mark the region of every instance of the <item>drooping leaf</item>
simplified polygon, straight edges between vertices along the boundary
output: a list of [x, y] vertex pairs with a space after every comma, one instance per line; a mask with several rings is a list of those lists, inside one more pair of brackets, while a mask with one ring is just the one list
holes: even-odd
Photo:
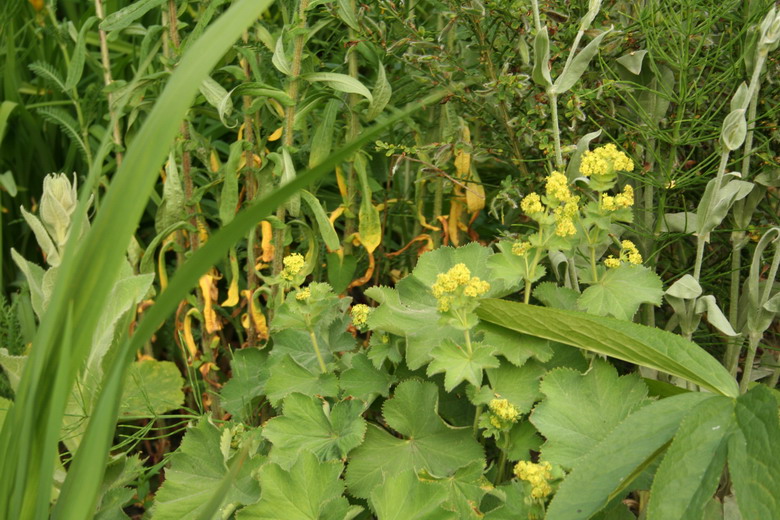
[[610, 28], [598, 35], [575, 56], [568, 65], [561, 73], [552, 86], [552, 90], [559, 95], [568, 91], [579, 79], [588, 67], [590, 62], [598, 51], [598, 47], [605, 36], [611, 32], [613, 28]]
[[371, 121], [380, 115], [389, 102], [392, 95], [392, 88], [386, 77], [385, 66], [380, 61], [378, 69], [377, 78], [372, 95], [374, 96], [366, 113], [366, 120]]
[[304, 80], [311, 82], [323, 82], [335, 90], [341, 92], [358, 94], [369, 100], [369, 102], [373, 101], [373, 97], [370, 91], [357, 79], [345, 74], [324, 72], [318, 72], [316, 73], [308, 73], [301, 76]]
[[649, 303], [657, 306], [661, 304], [661, 299], [663, 294], [662, 283], [658, 275], [644, 266], [633, 265], [623, 265], [613, 269], [608, 269], [603, 277], [596, 283], [585, 289], [577, 302], [578, 309], [600, 316], [612, 316], [619, 319], [630, 320], [636, 312], [641, 304]]
[[683, 420], [675, 437], [656, 473], [651, 490], [647, 513], [648, 520], [659, 520], [673, 518], [701, 518], [701, 513], [713, 495], [723, 472], [729, 437], [734, 426], [734, 400], [723, 397], [717, 397], [703, 402], [692, 410]]
[[604, 361], [596, 361], [585, 375], [569, 369], [557, 369], [550, 372], [543, 378], [540, 389], [546, 398], [533, 410], [530, 420], [547, 440], [541, 449], [544, 460], [570, 468], [584, 454], [588, 453], [622, 421], [637, 410], [649, 403], [646, 387], [637, 375], [618, 376], [614, 367]]
[[602, 508], [615, 496], [628, 487], [636, 476], [653, 461], [678, 430], [681, 420], [699, 403], [717, 397], [701, 393], [690, 392], [651, 403], [630, 415], [616, 427], [591, 450], [580, 458], [560, 486], [547, 511], [547, 520], [579, 520], [589, 517]]
[[424, 469], [437, 476], [446, 476], [475, 460], [483, 459], [482, 447], [473, 439], [471, 428], [454, 428], [447, 425], [438, 415], [438, 391], [436, 385], [413, 380], [402, 382], [397, 388], [394, 397], [386, 402], [383, 408], [384, 418], [389, 426], [405, 437], [399, 438], [374, 425], [369, 426], [365, 442], [352, 452], [346, 476], [347, 485], [351, 493], [358, 497], [368, 497], [375, 488], [408, 470], [418, 471]]
[[260, 501], [241, 510], [237, 516], [237, 520], [346, 520], [353, 517], [362, 509], [358, 506], [351, 506], [343, 495], [344, 483], [339, 477], [343, 469], [343, 462], [320, 462], [312, 452], [303, 451], [294, 466], [287, 470], [274, 463], [266, 463], [260, 470], [259, 476], [262, 492]]
[[284, 399], [283, 414], [268, 421], [263, 430], [263, 434], [273, 445], [270, 455], [271, 460], [289, 469], [303, 450], [313, 452], [321, 461], [338, 460], [344, 459], [350, 451], [362, 443], [367, 425], [362, 418], [363, 404], [355, 400], [337, 402], [331, 407], [318, 398], [293, 392]]
[[106, 16], [99, 25], [100, 29], [107, 31], [112, 31], [124, 29], [152, 9], [162, 4], [164, 0], [140, 0]]
[[439, 373], [445, 373], [445, 389], [449, 392], [462, 382], [468, 381], [478, 388], [482, 383], [484, 369], [499, 367], [500, 363], [494, 354], [496, 348], [480, 343], [472, 343], [471, 350], [452, 341], [445, 341], [431, 351], [432, 360], [428, 367], [427, 372], [429, 376]]
[[[322, 113], [322, 119], [316, 129], [312, 138], [312, 143], [308, 163], [309, 169], [322, 162], [331, 152], [333, 140], [335, 132], [335, 123], [338, 110], [342, 103], [339, 99], [329, 100]], [[339, 247], [333, 248], [329, 243], [329, 248], [334, 250]]]
[[483, 320], [521, 332], [549, 339], [659, 370], [681, 377], [713, 391], [731, 397], [736, 397], [738, 393], [736, 382], [720, 363], [699, 347], [679, 336], [661, 330], [611, 318], [600, 317], [573, 311], [567, 311], [492, 299], [482, 301], [477, 311], [478, 316]]

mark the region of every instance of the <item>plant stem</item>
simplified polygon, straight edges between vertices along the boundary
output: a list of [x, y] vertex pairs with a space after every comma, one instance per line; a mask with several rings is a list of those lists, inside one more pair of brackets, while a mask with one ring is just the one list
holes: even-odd
[[697, 239], [697, 244], [695, 264], [693, 277], [698, 281], [700, 278], [704, 251], [705, 241], [704, 237], [698, 236]]
[[[121, 152], [122, 142], [122, 137], [119, 122], [119, 117], [114, 118], [112, 106], [114, 97], [113, 93], [108, 92], [107, 97], [109, 113], [114, 121], [112, 132], [113, 141], [117, 149], [115, 154], [116, 166], [120, 167], [123, 157], [123, 153]], [[101, 58], [103, 69], [104, 83], [107, 87], [113, 82], [107, 40], [107, 34], [103, 29], [98, 30], [100, 44]], [[104, 18], [103, 0], [95, 0], [95, 8], [97, 17], [101, 22]]]
[[[505, 471], [506, 461], [507, 459], [505, 449], [501, 448], [498, 463], [497, 470], [494, 482], [496, 486], [500, 484], [503, 480], [504, 475]], [[502, 438], [506, 435], [502, 434]]]
[[479, 430], [479, 418], [481, 415], [483, 409], [483, 405], [481, 404], [476, 407], [475, 413], [475, 417], [473, 423], [473, 434], [476, 436]]
[[[346, 181], [346, 200], [344, 200], [345, 210], [345, 218], [344, 237], [351, 237], [356, 231], [355, 207], [356, 189], [356, 175], [354, 161], [350, 161]], [[356, 107], [362, 97], [354, 93], [347, 96], [349, 110], [347, 122], [346, 137], [347, 142], [356, 138], [360, 131], [360, 124]], [[347, 51], [348, 72], [350, 77], [359, 80], [357, 47], [350, 46]], [[342, 245], [345, 254], [352, 254], [352, 239], [348, 238]], [[356, 0], [350, 0], [349, 8], [355, 18], [357, 17], [357, 7]], [[353, 29], [349, 27], [348, 34], [349, 41], [358, 41], [358, 36]]]
[[591, 245], [589, 246], [590, 254], [590, 261], [593, 281], [594, 283], [598, 282], [598, 273], [596, 263], [596, 258], [595, 247]]
[[551, 114], [555, 152], [555, 164], [557, 170], [563, 170], [563, 162], [561, 146], [559, 122], [558, 119], [557, 94], [554, 93], [548, 88], [548, 96], [551, 109]]
[[746, 393], [751, 378], [753, 365], [758, 345], [762, 336], [760, 333], [751, 333], [749, 336], [748, 349], [744, 365], [742, 378], [740, 381], [740, 393], [742, 394]]
[[318, 341], [316, 335], [312, 329], [309, 329], [309, 335], [317, 358], [321, 371], [323, 374], [327, 373], [327, 368], [318, 345]]
[[532, 283], [530, 279], [526, 279], [525, 282], [524, 299], [524, 303], [529, 305], [530, 301]]

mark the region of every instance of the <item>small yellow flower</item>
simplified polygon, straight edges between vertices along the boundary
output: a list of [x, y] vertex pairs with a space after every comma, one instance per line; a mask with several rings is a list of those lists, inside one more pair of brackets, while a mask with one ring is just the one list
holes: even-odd
[[536, 214], [540, 213], [544, 211], [540, 196], [537, 193], [533, 192], [523, 198], [520, 205], [522, 210], [525, 214], [530, 216]]
[[465, 286], [463, 291], [464, 295], [471, 297], [478, 297], [488, 292], [490, 288], [490, 284], [486, 281], [481, 280], [477, 277], [474, 277], [469, 280]]
[[613, 211], [617, 209], [617, 205], [614, 197], [607, 195], [602, 195], [600, 202], [600, 208], [604, 211]]
[[522, 256], [526, 255], [531, 248], [530, 242], [517, 241], [512, 246], [512, 253], [518, 256]]
[[532, 486], [531, 496], [537, 499], [541, 499], [552, 493], [552, 489], [548, 482], [552, 477], [551, 472], [552, 468], [549, 462], [544, 462], [537, 464], [527, 461], [520, 461], [515, 465], [514, 470], [515, 475], [522, 480], [528, 481]]
[[564, 216], [556, 217], [556, 224], [555, 233], [557, 236], [564, 237], [571, 236], [576, 234], [576, 227], [575, 227], [572, 219]]
[[283, 280], [292, 281], [297, 274], [302, 270], [305, 264], [305, 258], [299, 253], [293, 253], [293, 254], [286, 256], [283, 260], [284, 269], [280, 272], [280, 276]]
[[634, 192], [632, 186], [626, 185], [622, 193], [616, 195], [614, 199], [615, 205], [619, 208], [625, 208], [633, 206], [634, 202]]
[[567, 176], [557, 171], [553, 171], [546, 179], [546, 194], [548, 198], [563, 202], [569, 200], [572, 196], [569, 189]]
[[368, 317], [372, 310], [368, 305], [362, 304], [357, 304], [352, 307], [351, 312], [352, 321], [356, 328], [360, 328], [366, 325]]
[[622, 257], [624, 252], [629, 263], [637, 265], [642, 263], [643, 259], [636, 246], [632, 241], [628, 240], [623, 240], [621, 243], [622, 250], [621, 255]]
[[449, 311], [452, 304], [459, 289], [462, 288], [462, 294], [468, 297], [478, 297], [484, 294], [490, 290], [490, 284], [486, 281], [481, 280], [477, 277], [471, 277], [471, 272], [465, 264], [459, 263], [454, 266], [445, 273], [438, 274], [436, 282], [432, 285], [431, 289], [434, 296], [438, 302], [438, 308], [440, 312], [445, 312]]
[[604, 265], [608, 268], [614, 269], [615, 268], [619, 267], [621, 263], [620, 259], [616, 258], [612, 255], [611, 255], [606, 259], [604, 261]]
[[516, 423], [520, 416], [519, 410], [506, 399], [492, 399], [488, 405], [491, 413], [497, 418], [504, 423]]
[[591, 151], [587, 151], [583, 154], [580, 166], [580, 173], [586, 176], [597, 175], [606, 175], [618, 171], [628, 172], [633, 171], [634, 167], [633, 161], [624, 153], [618, 150], [614, 144], [610, 143]]
[[305, 301], [309, 299], [311, 295], [311, 291], [309, 287], [307, 287], [297, 291], [295, 296], [296, 300], [301, 301]]

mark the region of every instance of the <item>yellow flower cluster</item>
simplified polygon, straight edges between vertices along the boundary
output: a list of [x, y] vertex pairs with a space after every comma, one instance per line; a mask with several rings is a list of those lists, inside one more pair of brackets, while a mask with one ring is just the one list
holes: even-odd
[[556, 215], [556, 217], [555, 224], [556, 222], [555, 233], [557, 236], [564, 237], [570, 236], [576, 234], [576, 229], [573, 222], [572, 218], [561, 215]]
[[553, 171], [546, 179], [546, 194], [549, 199], [554, 199], [563, 202], [567, 201], [572, 198], [569, 188], [567, 176], [557, 171]]
[[372, 309], [368, 305], [362, 304], [355, 304], [351, 309], [351, 313], [352, 321], [356, 328], [360, 328], [366, 325], [368, 317]]
[[469, 269], [465, 264], [459, 263], [454, 266], [446, 273], [441, 273], [437, 275], [437, 279], [432, 287], [432, 291], [438, 302], [438, 309], [442, 312], [448, 312], [455, 297], [455, 293], [462, 287], [462, 292], [465, 296], [474, 298], [485, 294], [490, 288], [490, 284], [486, 281], [481, 280], [477, 277], [472, 277]]
[[498, 429], [504, 429], [517, 422], [520, 416], [519, 410], [506, 399], [492, 399], [488, 405], [490, 412], [490, 421], [493, 426]]
[[633, 161], [624, 153], [618, 150], [616, 146], [610, 143], [591, 151], [587, 151], [583, 154], [580, 166], [580, 173], [586, 176], [597, 175], [606, 175], [618, 171], [631, 172], [634, 168]]
[[621, 243], [621, 247], [620, 258], [615, 258], [612, 254], [604, 261], [604, 265], [608, 268], [618, 268], [624, 261], [634, 265], [638, 265], [642, 263], [643, 259], [636, 246], [631, 240], [623, 240]]
[[286, 256], [283, 260], [284, 269], [280, 272], [280, 276], [283, 280], [292, 281], [297, 274], [302, 270], [305, 264], [305, 258], [299, 253], [293, 253], [293, 254]]
[[603, 195], [600, 202], [601, 209], [607, 211], [613, 211], [633, 206], [634, 202], [634, 193], [633, 189], [630, 185], [626, 185], [623, 191], [615, 196]]
[[545, 462], [537, 464], [527, 461], [520, 461], [515, 465], [514, 470], [515, 475], [522, 480], [528, 481], [532, 486], [531, 496], [537, 499], [541, 499], [552, 493], [552, 489], [548, 482], [552, 477], [551, 472], [552, 468], [549, 462]]
[[531, 215], [540, 213], [544, 211], [540, 196], [537, 193], [533, 192], [525, 196], [521, 202], [520, 206], [522, 211], [527, 215], [531, 216]]
[[530, 242], [525, 241], [518, 241], [513, 244], [511, 249], [513, 254], [518, 256], [522, 256], [526, 255], [532, 246]]
[[301, 301], [305, 301], [309, 299], [311, 295], [311, 291], [309, 287], [308, 287], [298, 290], [295, 296], [296, 300]]

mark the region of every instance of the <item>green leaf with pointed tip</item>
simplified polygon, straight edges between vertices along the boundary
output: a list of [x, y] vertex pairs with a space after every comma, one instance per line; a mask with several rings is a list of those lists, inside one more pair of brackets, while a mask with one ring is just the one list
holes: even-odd
[[103, 31], [112, 31], [124, 29], [130, 25], [136, 20], [152, 9], [162, 4], [164, 0], [140, 0], [110, 14], [103, 19], [99, 26]]
[[482, 516], [478, 514], [480, 502], [491, 484], [483, 475], [485, 467], [483, 461], [474, 461], [448, 476], [439, 476], [433, 475], [426, 471], [421, 471], [418, 477], [421, 481], [435, 483], [447, 490], [447, 498], [442, 505], [444, 509], [457, 513], [457, 519], [478, 519]]
[[736, 382], [727, 370], [715, 359], [703, 349], [679, 336], [661, 330], [611, 318], [600, 317], [574, 311], [567, 311], [493, 299], [481, 300], [477, 315], [484, 320], [514, 330], [606, 355], [665, 372], [688, 380], [717, 393], [731, 397], [739, 395]]
[[566, 287], [562, 287], [552, 282], [542, 282], [535, 287], [533, 291], [533, 296], [540, 301], [547, 307], [551, 307], [566, 310], [577, 310], [577, 300], [580, 295], [578, 292]]
[[319, 374], [315, 373], [301, 366], [288, 355], [284, 355], [270, 369], [270, 376], [266, 384], [266, 391], [269, 401], [275, 406], [285, 397], [293, 392], [297, 392], [308, 395], [319, 395], [327, 397], [338, 397], [338, 379], [333, 373]]
[[509, 432], [505, 450], [508, 460], [530, 460], [530, 451], [538, 451], [543, 442], [536, 429], [528, 420], [514, 424]]
[[262, 490], [260, 501], [243, 509], [237, 516], [237, 520], [344, 520], [354, 517], [356, 513], [362, 509], [357, 506], [351, 506], [343, 495], [344, 483], [339, 477], [344, 467], [341, 462], [320, 462], [313, 453], [304, 451], [289, 471], [274, 463], [269, 463], [260, 468], [259, 479]]
[[674, 439], [656, 473], [651, 490], [647, 513], [648, 520], [661, 520], [673, 518], [700, 518], [707, 503], [711, 500], [723, 472], [729, 437], [734, 426], [734, 399], [717, 397], [700, 403], [683, 419]]
[[[224, 431], [219, 429], [206, 418], [202, 418], [195, 427], [188, 430], [180, 447], [171, 457], [171, 465], [165, 472], [165, 482], [156, 494], [155, 503], [152, 511], [154, 520], [179, 520], [185, 518], [197, 518], [199, 513], [204, 510], [230, 470], [228, 465], [233, 463], [234, 455], [226, 455], [221, 446], [221, 441]], [[264, 462], [264, 457], [257, 455], [244, 460], [237, 476], [225, 495], [223, 503], [252, 504], [259, 498], [260, 490], [252, 474]]]
[[220, 392], [220, 403], [222, 407], [236, 418], [246, 421], [252, 416], [253, 402], [265, 393], [265, 385], [269, 375], [267, 363], [267, 354], [256, 348], [247, 348], [234, 351], [231, 363], [232, 374], [230, 379], [225, 383]]
[[577, 82], [588, 67], [590, 62], [597, 52], [600, 43], [607, 34], [613, 30], [610, 28], [598, 35], [575, 56], [554, 83], [551, 89], [558, 95], [565, 93]]
[[333, 288], [334, 293], [339, 294], [345, 291], [348, 285], [353, 279], [357, 264], [357, 258], [353, 255], [345, 255], [334, 252], [326, 253], [327, 265], [327, 278], [329, 283]]
[[738, 398], [736, 403], [735, 412], [738, 430], [732, 438], [729, 447], [728, 464], [739, 509], [744, 519], [776, 518], [777, 513], [780, 509], [780, 467], [777, 463], [777, 447], [780, 443], [780, 428], [777, 411], [778, 404], [768, 387], [757, 385], [753, 389]]
[[642, 303], [649, 303], [657, 306], [661, 304], [663, 292], [661, 280], [659, 276], [644, 266], [632, 265], [623, 265], [613, 269], [608, 269], [603, 277], [596, 283], [587, 288], [578, 299], [577, 304], [579, 310], [600, 316], [612, 316], [619, 319], [630, 320], [636, 312]]
[[484, 520], [515, 520], [529, 518], [529, 514], [532, 510], [525, 500], [529, 496], [522, 481], [513, 480], [509, 484], [497, 487], [494, 493], [502, 498], [503, 504], [491, 510], [484, 516]]
[[534, 40], [534, 63], [532, 73], [532, 79], [539, 85], [547, 88], [552, 86], [552, 82], [549, 68], [550, 50], [549, 36], [546, 27], [542, 27], [536, 34]]
[[263, 434], [273, 445], [270, 455], [271, 460], [287, 468], [293, 464], [303, 450], [311, 451], [322, 461], [344, 459], [349, 451], [361, 444], [365, 435], [366, 423], [362, 418], [363, 404], [356, 400], [336, 402], [331, 409], [328, 404], [313, 396], [309, 396], [294, 392], [284, 399], [283, 414], [268, 421], [263, 430]]
[[371, 493], [370, 503], [377, 516], [377, 520], [454, 520], [458, 518], [453, 512], [444, 510], [441, 506], [447, 498], [447, 491], [445, 487], [420, 481], [412, 470], [408, 470], [387, 481], [384, 485], [377, 488]]
[[545, 368], [538, 362], [530, 361], [520, 367], [508, 364], [503, 364], [498, 368], [487, 370], [491, 388], [499, 396], [508, 400], [523, 414], [529, 413], [533, 405], [541, 396], [539, 381], [545, 372]]
[[379, 64], [377, 78], [372, 95], [374, 96], [366, 113], [366, 120], [371, 121], [380, 115], [389, 102], [392, 95], [392, 88], [386, 77], [385, 67], [380, 61]]
[[345, 396], [349, 396], [369, 402], [373, 400], [378, 394], [385, 397], [389, 395], [390, 386], [394, 383], [395, 377], [388, 373], [375, 367], [364, 353], [360, 353], [352, 357], [352, 366], [340, 374], [340, 384]]
[[616, 369], [606, 362], [597, 360], [585, 375], [570, 369], [557, 369], [548, 373], [542, 381], [540, 389], [546, 397], [534, 410], [530, 420], [547, 440], [541, 450], [543, 459], [567, 468], [572, 467], [581, 456], [589, 451], [625, 418], [650, 402], [647, 398], [647, 388], [637, 375], [618, 376]]
[[482, 448], [473, 438], [471, 428], [454, 428], [447, 425], [438, 415], [438, 390], [435, 384], [413, 380], [399, 384], [393, 398], [385, 402], [383, 409], [385, 421], [405, 438], [399, 438], [374, 425], [369, 426], [365, 442], [352, 452], [346, 475], [347, 487], [355, 497], [367, 498], [376, 487], [391, 481], [403, 471], [424, 469], [435, 475], [448, 475], [473, 461], [482, 459], [484, 455]]
[[546, 520], [579, 520], [589, 517], [601, 509], [615, 496], [626, 489], [640, 472], [656, 459], [677, 431], [681, 421], [699, 403], [717, 397], [701, 393], [686, 393], [651, 403], [629, 416], [616, 427], [591, 450], [580, 458], [560, 486], [548, 508]]
[[464, 381], [468, 381], [478, 387], [482, 385], [483, 371], [488, 368], [497, 368], [500, 364], [499, 359], [494, 356], [495, 348], [481, 343], [473, 343], [470, 351], [452, 341], [447, 341], [434, 348], [431, 353], [433, 359], [429, 365], [427, 372], [429, 376], [439, 373], [445, 373], [445, 388], [449, 393], [459, 384]]
[[162, 414], [167, 411], [181, 407], [184, 401], [184, 395], [182, 389], [185, 383], [178, 368], [172, 361], [143, 360], [133, 363], [130, 367], [120, 404], [120, 414], [132, 416], [154, 416]]
[[322, 72], [310, 73], [301, 75], [302, 79], [311, 82], [322, 82], [335, 90], [341, 92], [358, 94], [369, 100], [369, 102], [373, 101], [373, 97], [370, 91], [358, 80], [346, 74]]
[[[315, 217], [322, 239], [330, 251], [335, 251], [341, 248], [340, 242], [333, 225], [328, 218], [319, 200], [309, 192], [305, 190], [301, 190], [300, 194], [302, 199], [307, 203]], [[319, 158], [319, 163], [323, 160]]]

